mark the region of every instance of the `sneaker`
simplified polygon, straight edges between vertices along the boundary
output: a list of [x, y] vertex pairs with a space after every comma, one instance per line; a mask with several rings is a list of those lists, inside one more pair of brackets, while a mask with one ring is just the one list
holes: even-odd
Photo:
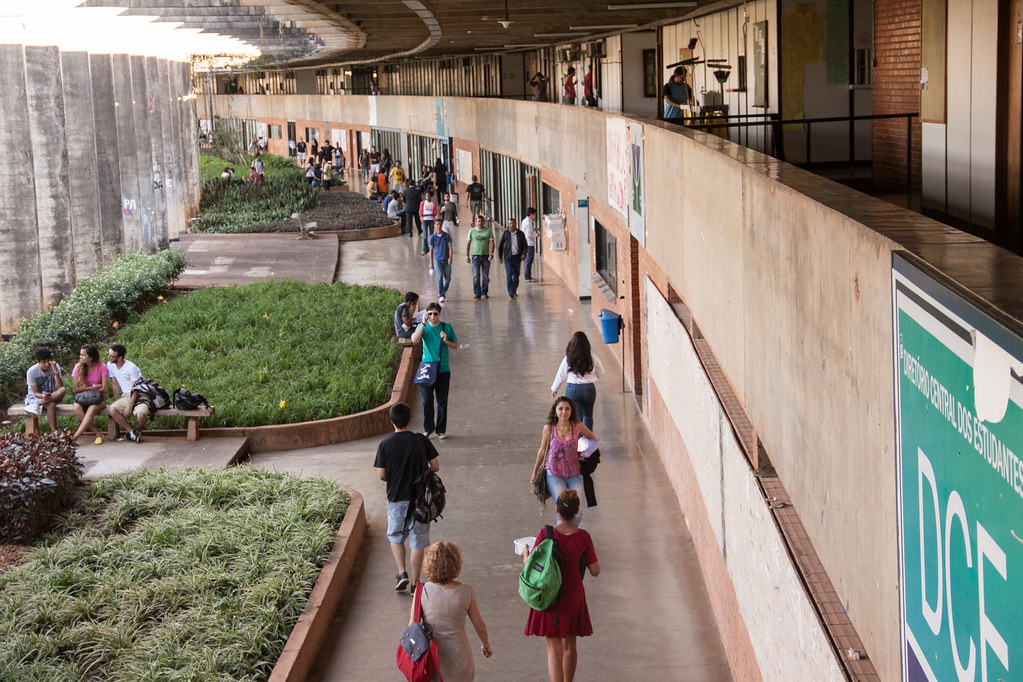
[[472, 299], [477, 301], [481, 299], [481, 296], [477, 295], [473, 297], [474, 298]]
[[140, 435], [137, 430], [130, 430], [126, 435], [129, 440], [137, 443], [141, 442]]
[[396, 576], [397, 581], [395, 587], [395, 591], [403, 591], [409, 584], [409, 580], [407, 572], [402, 572]]
[[99, 445], [103, 443], [103, 439], [101, 436], [97, 436], [94, 441], [95, 445]]
[[446, 433], [439, 433], [438, 435], [438, 439], [443, 440], [447, 439], [447, 437], [448, 437]]
[[414, 596], [416, 592], [417, 587], [417, 583], [413, 583], [409, 582], [409, 588], [410, 594]]
[[43, 410], [41, 404], [37, 403], [34, 403], [25, 405], [26, 412], [30, 413], [37, 416], [41, 415]]
[[421, 432], [424, 437], [429, 438], [433, 435], [433, 432], [432, 431], [426, 432], [428, 431]]
[[446, 298], [442, 295], [441, 297], [440, 295], [438, 301], [441, 302], [445, 302]]
[[487, 293], [483, 293], [485, 294], [482, 294], [482, 298], [484, 299], [488, 299], [489, 297]]

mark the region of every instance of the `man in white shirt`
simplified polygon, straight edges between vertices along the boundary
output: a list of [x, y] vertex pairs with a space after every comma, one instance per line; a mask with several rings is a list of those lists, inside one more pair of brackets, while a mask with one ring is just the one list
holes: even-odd
[[536, 227], [535, 220], [537, 212], [535, 208], [529, 206], [526, 217], [521, 222], [520, 228], [525, 236], [527, 244], [524, 265], [524, 275], [525, 281], [533, 281], [532, 274], [532, 264], [534, 259], [535, 253]]
[[[125, 359], [126, 348], [120, 344], [114, 344], [109, 348], [107, 367], [110, 376], [116, 400], [110, 406], [108, 411], [113, 419], [126, 433], [128, 439], [134, 442], [141, 442], [141, 432], [149, 416], [149, 406], [143, 401], [136, 401], [137, 394], [132, 391], [133, 384], [142, 377], [140, 370], [135, 364]], [[133, 430], [127, 420], [127, 416], [132, 414], [136, 417], [137, 427]]]

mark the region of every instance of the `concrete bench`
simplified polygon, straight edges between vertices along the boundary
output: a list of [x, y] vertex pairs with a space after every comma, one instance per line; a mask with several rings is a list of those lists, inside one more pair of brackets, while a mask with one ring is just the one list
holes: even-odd
[[[181, 410], [171, 407], [156, 411], [156, 416], [183, 417], [188, 419], [186, 433], [187, 441], [197, 441], [199, 434], [199, 427], [198, 422], [200, 418], [212, 416], [216, 410], [212, 407], [189, 410]], [[19, 403], [11, 406], [6, 413], [11, 417], [20, 416], [25, 418], [25, 434], [39, 433], [39, 425], [38, 421], [41, 416], [45, 419], [45, 414], [38, 416], [27, 411], [24, 404]], [[74, 416], [73, 405], [69, 403], [57, 404], [56, 411], [57, 416]], [[108, 440], [115, 440], [119, 435], [119, 427], [111, 417], [108, 421]], [[97, 414], [110, 417], [109, 406]]]

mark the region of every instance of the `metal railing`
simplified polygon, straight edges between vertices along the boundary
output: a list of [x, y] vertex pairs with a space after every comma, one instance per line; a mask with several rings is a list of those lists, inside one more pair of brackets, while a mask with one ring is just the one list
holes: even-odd
[[[769, 127], [771, 131], [770, 151], [764, 152], [780, 160], [786, 161], [784, 144], [783, 125], [805, 125], [806, 164], [812, 163], [812, 133], [814, 124], [839, 123], [845, 122], [849, 124], [849, 150], [848, 161], [850, 165], [855, 163], [855, 122], [865, 120], [906, 119], [906, 187], [908, 192], [912, 187], [912, 159], [913, 151], [912, 120], [919, 117], [918, 111], [909, 113], [826, 117], [819, 118], [783, 119], [777, 113], [757, 114], [744, 114], [723, 116], [711, 114], [683, 120], [686, 127], [704, 130], [712, 130], [726, 128], [747, 129], [751, 127]], [[736, 121], [732, 119], [762, 117], [766, 120], [752, 121]]]

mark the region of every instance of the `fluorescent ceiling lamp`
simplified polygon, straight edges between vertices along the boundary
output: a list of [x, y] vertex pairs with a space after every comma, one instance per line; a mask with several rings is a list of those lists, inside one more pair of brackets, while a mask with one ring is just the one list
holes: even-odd
[[608, 4], [608, 10], [634, 10], [657, 9], [679, 8], [690, 7], [696, 7], [699, 3], [691, 1], [685, 2], [665, 2], [661, 3], [655, 2], [651, 3], [631, 4]]
[[574, 32], [561, 32], [539, 33], [534, 33], [533, 35], [538, 38], [543, 37], [571, 37], [575, 36], [580, 35], [580, 32], [576, 31]]
[[618, 29], [635, 28], [639, 25], [633, 22], [632, 24], [616, 24], [600, 25], [578, 26], [570, 26], [569, 29], [573, 31], [592, 31]]

